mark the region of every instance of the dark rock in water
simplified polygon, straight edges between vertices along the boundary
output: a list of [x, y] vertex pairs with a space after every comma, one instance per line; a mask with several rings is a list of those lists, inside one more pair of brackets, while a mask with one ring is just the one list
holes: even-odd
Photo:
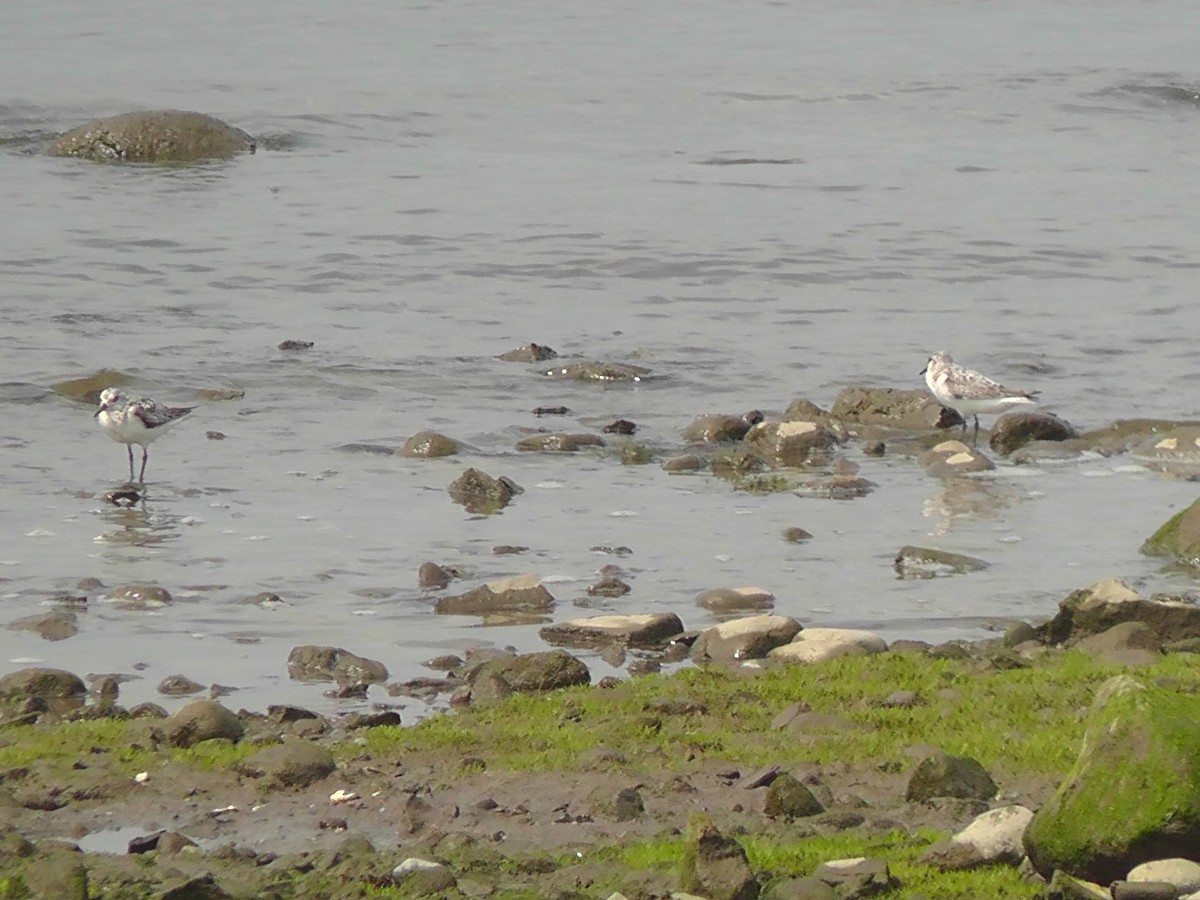
[[689, 454], [681, 456], [674, 457], [663, 462], [662, 469], [667, 472], [672, 473], [690, 472], [701, 471], [707, 467], [706, 461], [700, 456], [693, 454]]
[[[701, 415], [685, 428], [683, 436], [686, 441], [693, 443], [719, 443], [741, 441], [754, 423], [746, 417], [726, 414]], [[760, 413], [757, 421], [761, 421]]]
[[683, 891], [715, 900], [757, 900], [760, 887], [749, 864], [745, 851], [737, 841], [722, 834], [708, 816], [702, 813], [692, 813], [689, 817], [680, 864], [679, 885]]
[[864, 497], [876, 488], [876, 483], [864, 478], [853, 475], [833, 474], [801, 479], [793, 491], [799, 496], [815, 497], [836, 500], [849, 500]]
[[1044, 643], [1070, 645], [1085, 637], [1099, 634], [1125, 622], [1141, 622], [1150, 627], [1161, 641], [1200, 637], [1200, 606], [1183, 599], [1165, 598], [1142, 598], [1124, 582], [1114, 578], [1101, 581], [1085, 589], [1074, 591], [1061, 601], [1057, 615], [1037, 629], [1039, 639]]
[[516, 449], [524, 451], [575, 452], [586, 447], [601, 447], [606, 446], [604, 440], [598, 436], [589, 434], [578, 434], [553, 433], [531, 435], [518, 441]]
[[965, 431], [963, 427], [967, 424], [965, 419], [956, 411], [947, 407], [942, 407], [933, 423], [933, 427], [938, 430], [948, 430], [951, 428], [958, 428]]
[[598, 616], [573, 620], [544, 627], [539, 632], [540, 637], [548, 643], [579, 647], [592, 647], [608, 645], [650, 648], [659, 647], [683, 633], [683, 624], [675, 613]]
[[136, 505], [144, 499], [144, 490], [140, 486], [133, 484], [128, 484], [105, 492], [103, 496], [104, 501], [110, 505], [122, 507], [131, 507]]
[[68, 671], [53, 668], [33, 667], [17, 670], [0, 677], [0, 698], [11, 699], [37, 698], [48, 701], [68, 700], [82, 702], [86, 694], [86, 686], [78, 676]]
[[608, 433], [624, 435], [633, 435], [637, 429], [637, 425], [631, 421], [624, 419], [618, 419], [600, 429], [604, 433]]
[[557, 406], [555, 407], [538, 407], [533, 409], [532, 412], [535, 416], [564, 416], [570, 413], [569, 408], [564, 406]]
[[616, 576], [609, 575], [588, 587], [587, 592], [589, 596], [619, 597], [629, 593], [631, 589], [629, 585]]
[[512, 481], [504, 477], [497, 479], [475, 468], [469, 468], [449, 486], [449, 492], [454, 502], [461, 504], [469, 513], [488, 514], [498, 511], [508, 504], [521, 489]]
[[744, 437], [745, 444], [764, 458], [777, 465], [799, 467], [825, 462], [828, 458], [828, 451], [839, 443], [837, 436], [829, 427], [819, 422], [809, 421], [768, 422], [764, 421], [753, 426]]
[[785, 540], [791, 543], [798, 543], [807, 541], [812, 539], [813, 535], [805, 529], [797, 527], [790, 527], [785, 529], [783, 535]]
[[537, 362], [557, 358], [558, 353], [548, 346], [531, 343], [521, 347], [499, 354], [497, 358], [505, 361], [524, 362]]
[[492, 548], [492, 555], [515, 555], [523, 553], [529, 550], [529, 546], [513, 545], [497, 545]]
[[1180, 562], [1193, 567], [1200, 567], [1200, 498], [1184, 510], [1174, 515], [1143, 543], [1139, 551], [1144, 555], [1158, 557], [1171, 557]]
[[627, 364], [594, 362], [578, 362], [553, 367], [542, 371], [545, 376], [558, 379], [603, 382], [639, 382], [650, 374], [650, 370], [639, 366]]
[[1151, 419], [1129, 419], [1117, 421], [1103, 428], [1086, 432], [1079, 438], [1085, 447], [1105, 455], [1112, 455], [1125, 452], [1138, 445], [1185, 426], [1200, 426], [1200, 422]]
[[697, 595], [695, 600], [698, 605], [719, 615], [753, 612], [771, 609], [775, 606], [775, 596], [764, 589], [753, 587], [739, 587], [737, 588], [717, 588], [706, 590]]
[[78, 633], [77, 617], [75, 613], [68, 610], [56, 610], [48, 612], [21, 618], [9, 623], [8, 628], [14, 630], [22, 630], [35, 631], [45, 640], [56, 641], [72, 637]]
[[1080, 755], [1058, 790], [1035, 814], [1024, 834], [1024, 847], [1035, 869], [1045, 877], [1056, 869], [1081, 878], [1106, 884], [1125, 876], [1132, 867], [1151, 860], [1179, 857], [1200, 862], [1200, 755], [1194, 751], [1200, 742], [1200, 699], [1148, 685], [1122, 674], [1111, 679], [1100, 688], [1088, 712]]
[[102, 369], [90, 375], [75, 379], [66, 380], [52, 385], [52, 390], [65, 398], [94, 405], [98, 404], [100, 392], [109, 387], [127, 385], [133, 380], [131, 376], [118, 370]]
[[852, 386], [844, 389], [840, 392], [830, 412], [831, 416], [844, 422], [862, 425], [881, 425], [904, 431], [925, 431], [935, 427], [943, 407], [926, 391]]
[[1133, 448], [1131, 456], [1141, 464], [1169, 475], [1188, 480], [1200, 480], [1200, 425], [1178, 427], [1143, 441]]
[[242, 760], [235, 765], [236, 771], [250, 778], [261, 779], [280, 787], [300, 788], [309, 786], [333, 773], [336, 769], [336, 763], [329, 751], [308, 741], [294, 741], [268, 747]]
[[481, 664], [467, 674], [467, 681], [473, 685], [481, 678], [498, 676], [514, 691], [521, 693], [545, 691], [590, 683], [590, 674], [586, 665], [572, 655], [560, 650], [538, 652], [490, 660]]
[[983, 767], [973, 759], [937, 752], [922, 760], [911, 775], [906, 792], [906, 799], [910, 802], [922, 802], [937, 797], [947, 797], [988, 801], [996, 795], [998, 787]]
[[254, 152], [256, 145], [254, 139], [244, 132], [213, 117], [195, 112], [167, 110], [132, 112], [88, 123], [63, 135], [51, 148], [51, 155], [76, 157], [104, 162], [186, 163], [215, 159], [228, 159], [237, 154]]
[[1069, 423], [1052, 414], [1039, 412], [1016, 412], [1004, 415], [998, 418], [992, 427], [989, 439], [989, 445], [992, 450], [1003, 455], [1007, 455], [1033, 441], [1062, 441], [1077, 438], [1079, 434]]
[[626, 442], [619, 447], [618, 456], [623, 465], [646, 465], [653, 461], [653, 452], [644, 444], [633, 442]]
[[712, 472], [719, 477], [735, 481], [743, 477], [763, 472], [768, 469], [768, 463], [759, 454], [749, 447], [742, 446], [733, 450], [720, 453], [712, 462]]
[[897, 554], [894, 561], [894, 568], [901, 579], [926, 579], [943, 575], [962, 574], [979, 571], [988, 568], [988, 563], [982, 559], [960, 554], [928, 548], [905, 546]]
[[301, 340], [287, 339], [278, 344], [278, 349], [284, 351], [296, 351], [309, 349], [314, 346], [314, 342]]
[[164, 720], [161, 726], [163, 738], [170, 746], [186, 748], [206, 740], [221, 738], [237, 742], [244, 734], [244, 727], [236, 715], [214, 700], [195, 700]]
[[335, 680], [340, 684], [365, 684], [385, 681], [388, 676], [386, 667], [380, 662], [359, 656], [340, 648], [326, 646], [300, 645], [291, 650], [288, 659], [288, 671], [290, 679], [304, 681], [326, 681]]
[[483, 616], [499, 612], [523, 611], [542, 613], [554, 608], [555, 599], [536, 576], [526, 575], [493, 581], [462, 594], [440, 597], [434, 606], [435, 613], [446, 614]]
[[454, 576], [450, 570], [428, 560], [419, 567], [418, 576], [418, 583], [420, 587], [425, 588], [439, 589], [447, 586]]
[[402, 447], [397, 451], [400, 455], [411, 458], [438, 458], [456, 454], [461, 447], [458, 442], [442, 434], [432, 431], [422, 431], [408, 439]]
[[159, 693], [168, 696], [185, 696], [189, 694], [197, 693], [204, 690], [205, 686], [194, 681], [181, 674], [167, 676], [156, 688]]
[[166, 589], [151, 585], [126, 585], [116, 587], [108, 592], [108, 597], [123, 608], [134, 609], [156, 608], [168, 605], [173, 602], [172, 596]]

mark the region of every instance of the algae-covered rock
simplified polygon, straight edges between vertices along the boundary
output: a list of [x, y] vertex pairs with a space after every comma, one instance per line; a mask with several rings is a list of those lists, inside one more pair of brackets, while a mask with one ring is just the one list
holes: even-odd
[[755, 411], [741, 416], [729, 414], [707, 414], [699, 416], [690, 423], [683, 432], [684, 440], [689, 442], [707, 444], [740, 441], [753, 425], [762, 420], [762, 414]]
[[1087, 588], [1074, 591], [1061, 601], [1057, 615], [1037, 629], [1038, 638], [1045, 643], [1070, 645], [1088, 636], [1097, 635], [1125, 622], [1141, 622], [1152, 628], [1162, 641], [1200, 637], [1200, 608], [1194, 603], [1176, 599], [1142, 598], [1128, 585], [1119, 579], [1111, 578], [1096, 583]]
[[1128, 419], [1116, 421], [1105, 427], [1086, 432], [1080, 438], [1081, 444], [1088, 449], [1107, 455], [1125, 452], [1135, 446], [1182, 427], [1189, 426], [1200, 426], [1200, 422], [1151, 419]]
[[1186, 509], [1174, 515], [1143, 543], [1140, 549], [1141, 554], [1156, 557], [1171, 557], [1187, 565], [1200, 567], [1200, 499], [1197, 499]]
[[254, 139], [244, 132], [209, 115], [187, 111], [168, 110], [131, 112], [92, 122], [67, 132], [52, 147], [50, 153], [59, 156], [69, 156], [104, 162], [120, 161], [154, 163], [185, 163], [216, 159], [227, 159], [239, 153], [254, 152], [256, 145]]
[[943, 408], [926, 391], [852, 386], [844, 389], [839, 393], [829, 415], [844, 422], [865, 425], [880, 425], [903, 431], [924, 431], [935, 427]]
[[639, 382], [650, 374], [650, 370], [639, 366], [628, 364], [587, 361], [559, 365], [543, 370], [544, 375], [557, 379], [598, 382]]
[[828, 456], [827, 451], [838, 443], [838, 438], [832, 430], [821, 422], [809, 421], [790, 421], [786, 422], [761, 422], [753, 426], [744, 437], [745, 443], [761, 456], [776, 465], [799, 467], [825, 462]]
[[267, 747], [238, 762], [235, 768], [241, 774], [281, 787], [305, 787], [326, 777], [336, 770], [335, 760], [328, 750], [307, 741], [293, 741]]
[[906, 791], [906, 799], [912, 802], [922, 802], [937, 797], [950, 797], [962, 799], [989, 800], [997, 794], [998, 787], [980, 763], [973, 759], [937, 752], [926, 757], [917, 766], [910, 778]]
[[403, 446], [396, 451], [400, 455], [411, 458], [438, 458], [456, 454], [460, 448], [459, 443], [453, 439], [434, 431], [427, 430], [418, 433], [407, 440]]
[[108, 387], [120, 387], [128, 384], [133, 380], [132, 376], [118, 370], [102, 369], [86, 376], [62, 381], [52, 384], [52, 390], [65, 398], [94, 405], [98, 403], [100, 393]]
[[448, 490], [453, 501], [462, 505], [469, 513], [488, 514], [496, 512], [506, 506], [515, 495], [521, 492], [521, 488], [506, 477], [495, 478], [482, 471], [472, 467], [468, 469], [449, 486]]
[[164, 721], [162, 728], [165, 742], [172, 746], [186, 748], [206, 740], [216, 739], [239, 740], [244, 732], [244, 727], [236, 715], [216, 701], [203, 699], [191, 702]]
[[745, 851], [737, 841], [722, 835], [710, 818], [702, 813], [694, 813], [689, 816], [680, 868], [679, 882], [681, 890], [713, 900], [757, 900], [760, 888], [749, 865]]
[[997, 419], [991, 430], [989, 444], [992, 450], [1003, 455], [1008, 455], [1017, 449], [1035, 441], [1048, 441], [1059, 442], [1076, 438], [1078, 434], [1070, 423], [1052, 414], [1043, 412], [1017, 412], [1004, 415]]
[[563, 452], [576, 452], [586, 447], [605, 447], [605, 442], [600, 436], [583, 433], [547, 433], [531, 435], [523, 438], [517, 442], [516, 449], [523, 451]]
[[772, 818], [793, 819], [817, 815], [824, 812], [824, 808], [808, 787], [790, 773], [781, 773], [770, 783], [764, 807], [764, 814]]
[[307, 681], [335, 681], [340, 684], [354, 684], [373, 683], [385, 681], [389, 675], [387, 669], [382, 662], [359, 656], [344, 649], [330, 646], [298, 645], [289, 653], [288, 662], [289, 677], [294, 680]]
[[1158, 470], [1173, 476], [1195, 480], [1200, 476], [1200, 425], [1188, 425], [1172, 429], [1164, 434], [1157, 435], [1137, 445], [1132, 451], [1133, 458], [1149, 468]]
[[1089, 711], [1079, 758], [1052, 798], [1038, 810], [1024, 835], [1024, 847], [1036, 870], [1047, 877], [1055, 870], [1103, 884], [1124, 876], [1133, 866], [1150, 860], [1177, 857], [1200, 861], [1200, 738], [1200, 698], [1175, 693], [1122, 675], [1112, 678], [1101, 687]]
[[962, 574], [979, 571], [988, 568], [988, 563], [981, 559], [961, 554], [929, 548], [923, 548], [909, 545], [901, 548], [895, 557], [894, 567], [900, 579], [927, 579], [943, 575]]
[[492, 581], [462, 594], [440, 597], [434, 607], [436, 613], [447, 615], [466, 615], [485, 616], [498, 612], [517, 611], [543, 613], [553, 608], [556, 600], [536, 575], [523, 575]]
[[42, 667], [31, 667], [17, 670], [0, 677], [0, 698], [18, 698], [23, 699], [33, 697], [48, 701], [55, 700], [82, 699], [86, 694], [86, 685], [77, 675], [64, 670]]
[[545, 691], [590, 683], [590, 673], [585, 664], [564, 651], [545, 651], [489, 660], [468, 674], [468, 681], [472, 682], [493, 675], [500, 676], [513, 691], [526, 693]]

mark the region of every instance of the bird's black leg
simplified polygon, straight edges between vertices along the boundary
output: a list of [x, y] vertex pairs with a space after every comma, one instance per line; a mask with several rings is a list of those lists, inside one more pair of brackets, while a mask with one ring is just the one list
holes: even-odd
[[144, 476], [148, 455], [148, 451], [146, 447], [143, 447], [143, 455], [139, 479], [139, 483], [144, 484]]
[[129, 461], [129, 474], [130, 482], [133, 482], [134, 470], [134, 461], [132, 449], [132, 444], [127, 444], [128, 457]]
[[973, 446], [977, 444], [978, 438], [979, 424], [977, 414], [974, 417], [974, 427]]

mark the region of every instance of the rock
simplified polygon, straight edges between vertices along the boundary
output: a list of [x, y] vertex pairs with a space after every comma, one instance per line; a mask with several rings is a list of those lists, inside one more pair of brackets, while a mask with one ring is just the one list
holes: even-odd
[[812, 875], [836, 888], [839, 897], [846, 899], [865, 897], [897, 887], [885, 860], [867, 858], [848, 859], [829, 861], [818, 865]]
[[158, 693], [168, 696], [185, 696], [189, 694], [197, 693], [205, 689], [205, 686], [198, 683], [181, 674], [168, 676], [161, 681], [157, 688]]
[[683, 891], [702, 896], [708, 900], [756, 900], [759, 894], [759, 885], [750, 867], [744, 850], [738, 842], [721, 834], [708, 816], [702, 813], [693, 813], [689, 815], [680, 866], [679, 884]]
[[1086, 636], [1098, 634], [1124, 622], [1141, 622], [1147, 625], [1163, 640], [1176, 640], [1200, 636], [1200, 607], [1193, 603], [1174, 599], [1142, 598], [1122, 580], [1111, 578], [1096, 583], [1085, 589], [1074, 591], [1061, 601], [1056, 616], [1036, 629], [1042, 643], [1071, 645]]
[[449, 570], [428, 560], [420, 566], [418, 572], [418, 583], [421, 588], [430, 589], [440, 589], [447, 586], [454, 576]]
[[990, 810], [977, 817], [966, 827], [946, 841], [942, 841], [930, 847], [920, 859], [923, 863], [937, 866], [945, 871], [958, 870], [993, 864], [1018, 865], [1025, 855], [1022, 839], [1025, 830], [1033, 816], [1032, 810], [1016, 805]]
[[310, 349], [314, 346], [314, 342], [310, 341], [294, 339], [286, 339], [277, 344], [277, 349], [284, 351], [300, 351]]
[[987, 561], [966, 555], [928, 548], [910, 546], [901, 547], [894, 559], [894, 568], [901, 579], [924, 579], [947, 575], [962, 574], [985, 570], [988, 566]]
[[1103, 428], [1085, 432], [1080, 438], [1081, 443], [1088, 449], [1093, 450], [1107, 456], [1126, 452], [1135, 446], [1155, 439], [1159, 436], [1183, 427], [1192, 426], [1200, 426], [1200, 422], [1151, 419], [1124, 419], [1118, 420]]
[[164, 880], [161, 891], [156, 894], [156, 900], [227, 900], [231, 896], [222, 889], [213, 876], [209, 874], [185, 877]]
[[1170, 429], [1166, 433], [1153, 436], [1134, 447], [1131, 454], [1133, 459], [1145, 466], [1173, 476], [1195, 480], [1200, 476], [1200, 425], [1186, 425]]
[[536, 344], [531, 343], [498, 355], [497, 358], [505, 361], [524, 362], [539, 362], [557, 358], [558, 353], [548, 346]]
[[550, 433], [544, 434], [538, 433], [517, 441], [516, 449], [523, 451], [576, 452], [586, 447], [606, 447], [604, 440], [598, 436], [589, 434]]
[[[80, 854], [64, 849], [56, 849], [30, 861], [24, 868], [24, 886], [31, 894], [20, 892], [20, 882], [12, 886], [19, 889], [10, 896], [18, 897], [30, 896], [47, 900], [87, 900], [90, 896], [88, 873]], [[4, 886], [8, 879], [0, 879], [0, 886]]]
[[599, 382], [639, 382], [650, 374], [650, 370], [636, 365], [585, 361], [556, 366], [543, 370], [542, 375], [557, 379]]
[[524, 693], [545, 691], [590, 683], [590, 672], [582, 662], [564, 651], [555, 650], [531, 653], [489, 660], [468, 673], [467, 680], [472, 684], [487, 676], [500, 676], [513, 691]]
[[1173, 516], [1142, 544], [1140, 552], [1145, 555], [1155, 557], [1169, 557], [1189, 566], [1200, 567], [1200, 498], [1184, 510]]
[[52, 389], [55, 393], [68, 399], [94, 406], [98, 404], [100, 392], [109, 387], [127, 385], [134, 379], [129, 375], [118, 370], [102, 369], [94, 373], [80, 378], [66, 380], [52, 384]]
[[91, 122], [66, 133], [50, 149], [52, 155], [78, 157], [102, 162], [121, 161], [151, 163], [184, 163], [212, 159], [228, 159], [239, 153], [253, 153], [256, 147], [254, 139], [244, 132], [213, 117], [195, 112], [167, 110], [133, 112]]
[[625, 419], [617, 419], [605, 426], [601, 429], [602, 433], [615, 434], [627, 436], [633, 435], [637, 430], [638, 426], [632, 421]]
[[812, 539], [813, 535], [805, 529], [793, 526], [785, 529], [783, 533], [784, 540], [790, 543], [801, 543]]
[[698, 662], [731, 663], [751, 659], [763, 658], [773, 649], [792, 640], [801, 629], [800, 623], [789, 617], [770, 615], [761, 615], [735, 619], [707, 629], [700, 634], [692, 648], [691, 657]]
[[993, 451], [1005, 456], [1033, 441], [1051, 441], [1058, 442], [1078, 438], [1078, 433], [1069, 423], [1052, 414], [1043, 412], [1013, 412], [999, 417], [992, 426], [989, 439], [989, 445]]
[[1125, 877], [1128, 882], [1164, 882], [1172, 884], [1178, 893], [1192, 893], [1200, 890], [1200, 864], [1192, 860], [1180, 858], [1155, 860], [1135, 866]]
[[536, 416], [563, 416], [567, 415], [571, 412], [569, 408], [565, 406], [557, 406], [553, 407], [537, 407], [531, 410], [531, 413]]
[[173, 602], [172, 596], [166, 589], [151, 585], [126, 585], [113, 588], [107, 593], [107, 599], [124, 609], [149, 609], [160, 608]]
[[174, 747], [190, 747], [205, 740], [216, 739], [225, 739], [235, 742], [241, 739], [245, 728], [236, 715], [216, 701], [203, 699], [191, 702], [166, 719], [160, 727], [166, 743]]
[[801, 663], [817, 663], [846, 656], [861, 656], [884, 652], [887, 648], [887, 642], [874, 633], [865, 630], [815, 627], [803, 629], [788, 643], [775, 648], [769, 652], [768, 658]]
[[678, 473], [702, 471], [707, 467], [707, 462], [700, 456], [693, 454], [687, 454], [665, 460], [662, 465], [663, 470], [669, 473]]
[[939, 751], [923, 758], [910, 777], [906, 792], [906, 799], [910, 802], [924, 802], [937, 797], [949, 797], [963, 799], [990, 800], [996, 795], [998, 788], [985, 769], [974, 759], [956, 756]]
[[793, 819], [821, 814], [825, 809], [805, 784], [788, 773], [781, 773], [773, 779], [768, 788], [768, 792], [764, 807], [764, 814], [772, 818]]
[[822, 423], [809, 421], [769, 422], [764, 421], [753, 426], [744, 437], [745, 444], [762, 457], [775, 465], [798, 467], [824, 463], [828, 457], [828, 451], [838, 443], [838, 438], [831, 429]]
[[704, 591], [697, 595], [695, 600], [698, 605], [719, 615], [725, 615], [773, 609], [775, 602], [775, 596], [764, 589], [755, 587], [738, 587], [736, 588], [715, 588]]
[[82, 679], [70, 672], [54, 668], [32, 667], [17, 670], [0, 677], [0, 698], [24, 700], [30, 698], [36, 698], [47, 702], [58, 701], [76, 701], [81, 704], [86, 694], [86, 687]]
[[294, 740], [267, 747], [239, 761], [235, 766], [236, 771], [250, 778], [261, 779], [273, 786], [287, 788], [301, 788], [306, 787], [331, 775], [336, 769], [336, 763], [329, 750], [308, 741]]
[[24, 630], [37, 632], [44, 640], [57, 641], [72, 637], [78, 633], [77, 617], [75, 613], [69, 610], [53, 610], [48, 612], [20, 618], [9, 623], [7, 627], [13, 630]]
[[767, 471], [768, 465], [766, 461], [749, 447], [740, 446], [732, 450], [722, 451], [712, 460], [712, 468], [713, 474], [726, 479], [736, 481], [749, 475]]
[[836, 473], [831, 475], [823, 475], [805, 478], [800, 480], [794, 492], [799, 496], [838, 500], [848, 500], [864, 497], [877, 487], [876, 483], [864, 478], [853, 475]]
[[502, 611], [518, 611], [543, 613], [553, 609], [556, 600], [535, 575], [524, 575], [493, 581], [459, 595], [443, 596], [436, 601], [434, 611], [439, 614], [484, 616]]
[[376, 683], [386, 681], [388, 674], [386, 667], [380, 662], [359, 656], [341, 648], [311, 645], [301, 645], [292, 649], [288, 658], [288, 668], [289, 678], [301, 681], [335, 681], [340, 685]]
[[460, 444], [455, 440], [435, 431], [422, 431], [409, 438], [397, 452], [400, 455], [411, 458], [439, 458], [456, 454], [460, 449]]
[[620, 597], [630, 593], [631, 586], [614, 575], [606, 575], [587, 588], [587, 595], [592, 596], [598, 596], [612, 598]]
[[814, 877], [803, 877], [801, 878], [787, 878], [774, 882], [763, 896], [763, 900], [838, 900], [838, 894], [831, 885]]
[[868, 425], [879, 425], [902, 431], [926, 431], [934, 427], [941, 412], [941, 405], [926, 391], [853, 386], [843, 389], [838, 395], [829, 415], [849, 424]]
[[1055, 871], [1045, 891], [1045, 896], [1054, 900], [1111, 900], [1112, 895], [1109, 889], [1098, 884], [1074, 878], [1062, 871]]
[[734, 442], [742, 440], [755, 422], [751, 421], [751, 417], [722, 414], [710, 414], [697, 417], [684, 429], [683, 436], [684, 440], [690, 443], [712, 444]]
[[453, 501], [463, 506], [469, 512], [479, 514], [489, 514], [504, 508], [521, 489], [510, 480], [504, 477], [497, 479], [475, 468], [469, 468], [449, 486], [448, 490]]
[[618, 822], [634, 821], [644, 815], [645, 811], [644, 802], [640, 792], [637, 787], [627, 787], [619, 790], [613, 802], [613, 818]]
[[1123, 880], [1117, 880], [1108, 885], [1113, 900], [1179, 900], [1179, 890], [1169, 882], [1134, 882]]
[[1099, 690], [1088, 713], [1080, 756], [1052, 798], [1038, 810], [1024, 835], [1024, 848], [1037, 871], [1047, 878], [1056, 868], [1077, 877], [1105, 884], [1123, 876], [1133, 867], [1152, 860], [1179, 857], [1200, 862], [1200, 756], [1194, 750], [1200, 743], [1200, 698], [1143, 684], [1125, 675], [1110, 678]]
[[661, 646], [684, 632], [683, 624], [675, 613], [628, 615], [607, 615], [573, 620], [544, 627], [539, 631], [540, 637], [548, 643], [579, 647], [592, 647], [613, 644], [629, 647], [655, 648]]
[[635, 442], [626, 442], [619, 446], [617, 456], [622, 465], [646, 465], [653, 461], [654, 454], [652, 450], [644, 444]]
[[403, 897], [442, 897], [458, 895], [455, 876], [447, 866], [437, 862], [411, 857], [406, 859], [392, 870], [391, 879], [393, 883], [403, 887]]
[[994, 463], [980, 452], [957, 440], [949, 440], [938, 444], [918, 457], [918, 461], [930, 475], [937, 477], [951, 477], [995, 469]]
[[1126, 666], [1150, 665], [1161, 659], [1162, 651], [1158, 635], [1150, 626], [1142, 622], [1131, 621], [1118, 624], [1098, 634], [1084, 637], [1074, 644], [1075, 648], [1107, 664]]

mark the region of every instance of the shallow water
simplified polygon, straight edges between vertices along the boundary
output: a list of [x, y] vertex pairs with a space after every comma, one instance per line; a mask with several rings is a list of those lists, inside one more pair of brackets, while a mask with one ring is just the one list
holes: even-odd
[[[0, 669], [40, 662], [79, 671], [136, 673], [121, 702], [155, 699], [158, 681], [175, 672], [237, 688], [228, 703], [255, 708], [284, 700], [324, 709], [350, 708], [286, 678], [286, 653], [297, 643], [332, 643], [385, 662], [395, 679], [422, 675], [421, 659], [481, 643], [540, 649], [535, 625], [486, 628], [474, 619], [435, 616], [415, 574], [427, 558], [462, 569], [462, 586], [530, 570], [549, 580], [559, 621], [592, 610], [675, 610], [692, 629], [714, 621], [692, 598], [708, 586], [757, 584], [777, 594], [777, 611], [813, 624], [867, 626], [888, 637], [977, 637], [994, 618], [1045, 618], [1068, 590], [1117, 574], [1147, 590], [1195, 587], [1136, 554], [1140, 541], [1196, 492], [1120, 458], [1016, 469], [946, 486], [902, 458], [854, 458], [879, 489], [856, 502], [738, 494], [711, 476], [677, 476], [595, 455], [556, 457], [515, 452], [523, 428], [593, 430], [619, 416], [637, 421], [644, 441], [671, 450], [696, 414], [781, 409], [799, 395], [827, 407], [848, 383], [917, 387], [927, 353], [940, 348], [1014, 386], [1041, 390], [1045, 406], [1085, 429], [1130, 416], [1200, 417], [1193, 295], [1199, 211], [1191, 168], [1199, 112], [1184, 4], [904, 5], [903, 14], [856, 3], [818, 12], [780, 5], [499, 6], [454, 3], [373, 5], [352, 15], [311, 4], [126, 5], [120, 29], [94, 4], [0, 8], [0, 139], [0, 321], [1, 587], [5, 621], [38, 612], [48, 596], [92, 575], [107, 584], [160, 583], [177, 601], [161, 611], [134, 612], [91, 600], [76, 637], [54, 644], [22, 631], [0, 631]], [[262, 138], [254, 156], [188, 169], [98, 166], [42, 155], [48, 136], [100, 115], [156, 106], [212, 112]], [[125, 478], [125, 450], [104, 438], [85, 408], [48, 393], [49, 384], [109, 367], [133, 373], [160, 400], [185, 403], [201, 388], [244, 389], [244, 399], [209, 402], [151, 450], [145, 510], [111, 509], [98, 496]], [[577, 356], [644, 364], [656, 377], [634, 386], [555, 382], [493, 355], [533, 340]], [[993, 564], [982, 574], [928, 581], [898, 581], [890, 561], [909, 542], [978, 555]], [[526, 487], [501, 516], [469, 517], [444, 491], [468, 464]], [[338, 449], [349, 443], [396, 444], [431, 427], [475, 448], [448, 461], [415, 461]], [[574, 605], [607, 562], [621, 565], [635, 590], [623, 599]], [[535, 418], [530, 409], [562, 403], [574, 412], [563, 421]], [[268, 610], [239, 601], [267, 589], [286, 601]], [[781, 540], [791, 524], [817, 536], [801, 546]], [[285, 337], [315, 341], [303, 354], [276, 350]], [[523, 556], [493, 556], [495, 544], [529, 545]], [[632, 547], [626, 558], [592, 552], [595, 545]]]

